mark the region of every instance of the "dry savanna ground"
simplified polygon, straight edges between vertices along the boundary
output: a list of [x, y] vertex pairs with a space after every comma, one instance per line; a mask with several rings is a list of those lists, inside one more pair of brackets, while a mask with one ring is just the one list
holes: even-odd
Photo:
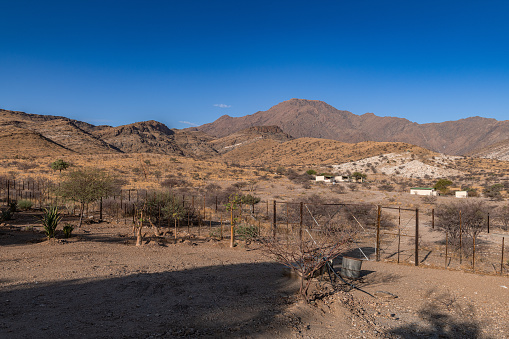
[[[467, 265], [442, 268], [443, 235], [431, 229], [430, 211], [438, 204], [455, 198], [426, 199], [408, 194], [408, 188], [428, 180], [381, 173], [382, 163], [361, 163], [362, 156], [347, 158], [343, 161], [358, 162], [359, 170], [368, 174], [368, 182], [361, 184], [326, 185], [314, 182], [302, 174], [308, 169], [324, 172], [332, 171], [334, 162], [322, 163], [316, 160], [297, 165], [298, 159], [239, 165], [239, 159], [205, 160], [154, 154], [108, 154], [104, 155], [70, 155], [63, 158], [73, 165], [69, 170], [90, 166], [101, 168], [126, 180], [124, 188], [143, 189], [160, 189], [166, 179], [181, 179], [176, 188], [183, 192], [204, 193], [212, 182], [223, 189], [243, 181], [236, 189], [261, 197], [260, 212], [268, 201], [296, 201], [317, 198], [325, 200], [362, 203], [421, 211], [421, 244], [430, 251], [422, 251], [423, 261], [418, 268], [412, 265], [412, 240], [404, 240], [404, 264], [394, 264], [394, 236], [386, 234], [382, 240], [382, 261], [373, 260], [373, 238], [368, 235], [362, 248], [370, 248], [362, 267], [361, 278], [353, 283], [362, 290], [353, 289], [341, 281], [331, 282], [327, 276], [314, 279], [309, 302], [305, 304], [298, 296], [299, 283], [256, 242], [249, 244], [239, 240], [234, 248], [229, 248], [229, 239], [219, 240], [205, 231], [199, 236], [181, 232], [176, 243], [171, 232], [160, 238], [146, 237], [143, 246], [135, 247], [130, 221], [107, 217], [100, 223], [91, 222], [76, 230], [72, 238], [46, 239], [39, 221], [40, 211], [20, 212], [0, 226], [0, 337], [13, 338], [42, 337], [94, 337], [103, 338], [138, 337], [365, 338], [401, 337], [502, 338], [509, 336], [509, 281], [507, 275], [498, 275], [499, 253], [500, 234], [508, 233], [494, 225], [493, 233], [481, 235], [483, 251], [497, 250], [479, 268], [484, 267], [483, 274], [473, 272]], [[49, 168], [54, 156], [26, 158], [18, 157], [0, 159], [0, 177], [21, 180], [45, 178], [58, 182], [63, 174]], [[424, 158], [424, 153], [413, 156], [425, 163], [433, 160], [437, 168], [460, 170], [465, 173], [476, 173], [474, 180], [501, 179], [508, 167], [506, 162], [460, 158], [445, 164], [449, 160]], [[415, 222], [408, 210], [402, 217], [402, 226], [411, 235]], [[394, 234], [399, 211], [386, 209], [393, 225], [386, 232]], [[65, 216], [64, 222], [76, 223], [76, 217]], [[360, 245], [355, 244], [348, 253], [355, 253]], [[503, 206], [507, 202], [487, 202]]]

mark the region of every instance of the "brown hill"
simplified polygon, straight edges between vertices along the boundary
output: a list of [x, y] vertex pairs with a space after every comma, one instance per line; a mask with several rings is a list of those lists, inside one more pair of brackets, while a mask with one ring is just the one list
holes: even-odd
[[3, 156], [12, 157], [16, 156], [21, 157], [32, 156], [41, 154], [55, 156], [76, 153], [33, 131], [11, 125], [0, 125], [0, 152]]
[[[62, 117], [46, 115], [29, 114], [22, 112], [0, 110], [0, 122], [2, 125], [2, 129], [8, 133], [16, 127], [42, 136], [46, 141], [50, 141], [63, 148], [82, 154], [109, 153], [114, 153], [119, 152], [115, 148], [89, 133], [95, 126], [87, 123]], [[12, 139], [3, 139], [4, 143], [10, 143], [12, 147], [21, 147], [20, 140]], [[47, 146], [41, 145], [45, 149]]]
[[509, 138], [483, 148], [479, 149], [473, 151], [468, 154], [469, 156], [476, 157], [509, 161]]
[[341, 111], [321, 101], [296, 99], [291, 99], [275, 106], [266, 111], [262, 111], [242, 117], [222, 116], [214, 122], [193, 128], [217, 137], [222, 137], [252, 126], [265, 125], [275, 125], [280, 127], [286, 132], [297, 138], [308, 137], [323, 138], [352, 143], [364, 141], [378, 141], [382, 142], [395, 141], [413, 144], [439, 152], [458, 155], [465, 154], [477, 148], [487, 146], [507, 138], [509, 134], [509, 121], [499, 121], [491, 119], [476, 117], [440, 123], [418, 124], [405, 119], [392, 117], [379, 117], [371, 113], [367, 113], [359, 116], [346, 111]]
[[250, 127], [221, 138], [211, 141], [211, 143], [217, 151], [218, 153], [223, 154], [231, 151], [242, 146], [255, 143], [258, 144], [262, 141], [270, 140], [276, 144], [294, 139], [282, 130], [279, 126], [254, 126], [254, 127]]
[[176, 144], [174, 138], [175, 133], [163, 124], [155, 121], [146, 121], [115, 127], [110, 127], [102, 126], [93, 133], [96, 137], [126, 153], [143, 153], [148, 152], [168, 154], [183, 155], [182, 151]]
[[378, 155], [390, 153], [397, 153], [410, 152], [416, 155], [426, 155], [430, 156], [433, 152], [420, 147], [404, 143], [390, 142], [363, 142], [354, 144], [341, 142], [334, 140], [315, 138], [300, 138], [281, 143], [273, 140], [266, 140], [241, 146], [227, 153], [222, 156], [225, 161], [250, 165], [264, 166], [267, 165], [281, 165], [286, 166], [295, 165], [299, 166], [320, 165], [330, 165], [353, 161]]

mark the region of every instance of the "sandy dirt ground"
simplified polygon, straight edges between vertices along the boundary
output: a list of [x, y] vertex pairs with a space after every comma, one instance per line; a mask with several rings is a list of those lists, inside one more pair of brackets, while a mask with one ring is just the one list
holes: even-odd
[[[18, 225], [3, 225], [0, 229], [0, 338], [171, 338], [175, 337], [288, 338], [509, 338], [509, 278], [372, 261], [363, 261], [362, 278], [354, 283], [363, 291], [352, 289], [338, 280], [332, 285], [327, 277], [318, 278], [310, 293], [311, 303], [304, 303], [298, 296], [299, 281], [284, 274], [284, 268], [267, 257], [256, 243], [248, 246], [241, 242], [233, 249], [229, 248], [228, 240], [220, 241], [204, 238], [195, 238], [175, 243], [171, 237], [155, 240], [148, 239], [142, 247], [135, 247], [129, 226], [112, 223], [86, 224], [69, 239], [46, 240], [39, 227], [28, 228]], [[340, 289], [334, 293], [333, 285]]]

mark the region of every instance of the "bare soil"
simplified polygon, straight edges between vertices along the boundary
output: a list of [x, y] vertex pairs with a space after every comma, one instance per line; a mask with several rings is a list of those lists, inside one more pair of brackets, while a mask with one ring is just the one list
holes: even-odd
[[89, 224], [76, 231], [72, 238], [47, 240], [38, 225], [31, 229], [29, 219], [0, 227], [0, 338], [48, 338], [73, 337], [78, 338], [207, 337], [260, 338], [375, 338], [397, 337], [504, 338], [509, 336], [509, 278], [364, 260], [361, 280], [353, 282], [363, 291], [352, 289], [339, 280], [333, 285], [340, 289], [335, 294], [327, 276], [316, 280], [310, 294], [311, 303], [304, 303], [298, 296], [299, 281], [284, 274], [284, 268], [267, 257], [258, 245], [239, 242], [234, 249], [229, 248], [228, 240], [218, 241], [203, 237], [195, 237], [175, 243], [171, 236], [157, 240], [148, 238], [143, 246], [136, 248], [129, 225], [110, 223]]

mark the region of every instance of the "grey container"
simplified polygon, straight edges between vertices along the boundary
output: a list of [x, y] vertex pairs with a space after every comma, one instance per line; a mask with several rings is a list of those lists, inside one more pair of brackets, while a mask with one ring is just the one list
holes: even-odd
[[353, 279], [357, 279], [360, 277], [362, 262], [362, 260], [360, 259], [348, 257], [343, 257], [342, 260], [341, 274], [343, 277], [347, 277]]

